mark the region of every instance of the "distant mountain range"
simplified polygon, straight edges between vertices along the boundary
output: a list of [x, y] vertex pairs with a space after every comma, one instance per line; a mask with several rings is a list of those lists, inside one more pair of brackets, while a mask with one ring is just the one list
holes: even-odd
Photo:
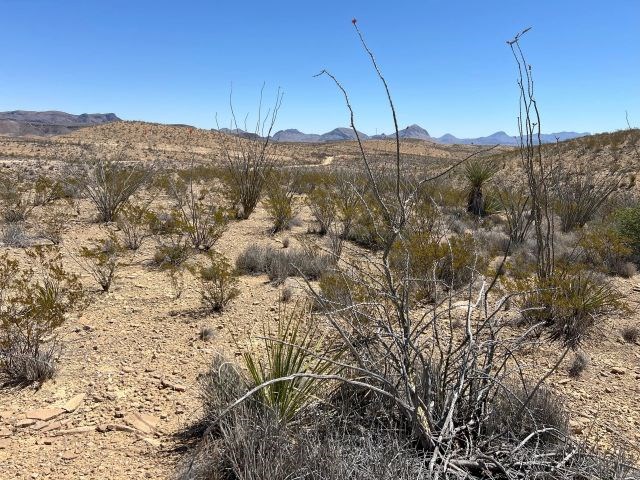
[[[437, 143], [445, 144], [506, 145], [519, 145], [519, 137], [507, 135], [503, 130], [488, 136], [473, 138], [459, 138], [447, 133], [440, 137], [433, 137], [423, 128], [415, 124], [398, 131], [400, 138], [409, 139], [427, 140]], [[348, 140], [355, 140], [356, 136], [351, 128], [337, 128], [324, 134], [306, 134], [296, 129], [289, 129], [276, 132], [272, 137], [274, 141], [283, 142], [302, 142], [315, 143]], [[558, 139], [562, 141], [589, 135], [589, 133], [567, 132], [557, 132], [559, 133], [541, 134], [542, 143], [552, 143]], [[358, 131], [361, 140], [395, 139], [395, 134], [382, 134], [370, 136]]]
[[[18, 136], [27, 135], [55, 135], [64, 134], [85, 127], [120, 121], [119, 117], [113, 113], [100, 113], [75, 115], [58, 111], [48, 111], [40, 112], [16, 110], [18, 111], [0, 112], [0, 135]], [[433, 137], [421, 126], [414, 124], [399, 131], [399, 136], [404, 139], [426, 140], [441, 144], [510, 145], [518, 145], [520, 139], [500, 131], [486, 137], [470, 138], [459, 138], [447, 133], [439, 137]], [[343, 127], [334, 129], [324, 134], [308, 134], [295, 129], [281, 130], [272, 135], [272, 139], [277, 142], [295, 142], [318, 143], [355, 140], [356, 137], [352, 129]], [[550, 143], [589, 135], [589, 133], [565, 132], [542, 134], [541, 139], [543, 143]], [[241, 136], [247, 138], [256, 138], [257, 134], [238, 129], [221, 128], [220, 132]], [[382, 134], [370, 136], [358, 131], [359, 136], [363, 140], [394, 139], [396, 134]]]
[[17, 110], [19, 111], [0, 112], [0, 135], [20, 136], [23, 135], [56, 135], [68, 133], [79, 128], [113, 122], [121, 120], [115, 114], [111, 113], [99, 114], [87, 114], [75, 115], [58, 111], [52, 111], [38, 112]]

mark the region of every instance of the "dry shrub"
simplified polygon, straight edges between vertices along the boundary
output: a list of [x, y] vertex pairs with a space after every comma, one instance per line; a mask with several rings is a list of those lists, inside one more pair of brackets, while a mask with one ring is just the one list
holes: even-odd
[[637, 343], [640, 338], [640, 328], [637, 326], [627, 326], [621, 329], [621, 335], [624, 340], [628, 343]]
[[79, 265], [96, 280], [104, 292], [108, 292], [113, 282], [123, 249], [117, 237], [111, 232], [107, 238], [96, 242], [93, 246], [89, 247], [83, 246], [80, 250], [80, 254], [78, 260]]
[[522, 244], [525, 240], [533, 219], [530, 213], [530, 198], [523, 187], [508, 186], [504, 184], [496, 190], [496, 196], [501, 209], [505, 216], [507, 233], [513, 245], [517, 245]]
[[266, 246], [261, 246], [253, 244], [246, 248], [236, 259], [236, 267], [240, 273], [258, 274], [266, 273], [271, 281], [277, 284], [282, 284], [289, 276], [301, 276], [309, 280], [316, 280], [329, 268], [333, 265], [334, 260], [330, 255], [317, 252], [310, 248], [291, 248], [284, 250]]
[[501, 231], [491, 230], [479, 230], [474, 233], [474, 237], [478, 243], [487, 252], [489, 256], [503, 255], [509, 252], [512, 242], [509, 236]]
[[280, 293], [279, 300], [284, 303], [288, 303], [293, 297], [294, 293], [292, 288], [290, 287], [284, 287], [281, 291]]
[[590, 173], [565, 171], [557, 167], [555, 172], [554, 185], [554, 208], [560, 219], [560, 225], [563, 232], [567, 232], [582, 227], [595, 217], [599, 208], [618, 187], [621, 179], [617, 176], [602, 176], [598, 177]]
[[225, 210], [213, 205], [212, 194], [208, 188], [197, 188], [194, 179], [192, 172], [185, 181], [181, 179], [170, 184], [170, 192], [176, 204], [176, 208], [173, 216], [178, 222], [177, 227], [183, 231], [189, 238], [194, 248], [205, 251], [210, 250], [226, 230], [228, 222], [228, 216]]
[[4, 225], [2, 229], [2, 242], [5, 246], [12, 247], [23, 248], [29, 246], [30, 240], [26, 233], [23, 225], [19, 223], [9, 223]]
[[139, 161], [135, 161], [129, 158], [123, 148], [113, 155], [109, 156], [99, 152], [87, 152], [87, 158], [75, 162], [67, 178], [74, 182], [88, 198], [92, 201], [98, 212], [99, 220], [103, 222], [110, 222], [115, 220], [119, 211], [125, 204], [139, 189], [150, 181], [155, 173], [155, 168]]
[[42, 205], [46, 205], [67, 197], [62, 181], [54, 180], [44, 176], [39, 176], [35, 182], [34, 191], [34, 205], [38, 206]]
[[207, 265], [193, 268], [191, 270], [198, 280], [200, 285], [200, 290], [201, 300], [204, 306], [214, 312], [220, 312], [234, 299], [241, 293], [238, 287], [238, 281], [237, 274], [231, 267], [227, 259], [221, 255], [211, 252], [207, 252]]
[[26, 252], [33, 267], [21, 269], [18, 261], [10, 259], [6, 253], [0, 256], [0, 372], [6, 381], [14, 383], [28, 383], [45, 380], [52, 377], [55, 371], [55, 361], [58, 347], [54, 334], [55, 329], [63, 323], [68, 312], [82, 304], [83, 290], [77, 276], [69, 273], [63, 268], [60, 252], [53, 247], [37, 247]]
[[575, 378], [579, 377], [586, 369], [589, 363], [589, 359], [587, 355], [583, 352], [576, 352], [572, 361], [569, 367], [568, 372], [569, 376]]
[[179, 220], [175, 211], [169, 212], [161, 210], [157, 212], [150, 212], [148, 216], [148, 221], [149, 229], [152, 235], [174, 235], [179, 233]]
[[[563, 442], [568, 433], [568, 414], [559, 397], [546, 387], [535, 388], [533, 384], [516, 380], [511, 380], [506, 382], [505, 389], [500, 389], [491, 404], [491, 411], [485, 428], [488, 435], [495, 434], [499, 432], [506, 432], [509, 438], [505, 440], [516, 443], [520, 443], [534, 431], [541, 431], [535, 441], [544, 444], [546, 448]], [[522, 407], [526, 404], [527, 408]]]
[[0, 180], [0, 207], [3, 220], [7, 223], [16, 223], [25, 221], [31, 213], [35, 206], [33, 194], [32, 190], [21, 183], [20, 179], [11, 179], [3, 176]]
[[51, 242], [55, 245], [59, 245], [62, 241], [64, 232], [69, 222], [69, 216], [64, 209], [61, 209], [49, 206], [45, 208], [42, 216], [40, 222], [39, 236]]

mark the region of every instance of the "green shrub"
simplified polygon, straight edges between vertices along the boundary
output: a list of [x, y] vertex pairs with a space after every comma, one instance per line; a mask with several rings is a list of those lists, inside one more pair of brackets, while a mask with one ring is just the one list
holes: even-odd
[[578, 266], [570, 270], [558, 270], [553, 276], [543, 279], [532, 277], [508, 282], [508, 289], [513, 292], [524, 292], [514, 297], [514, 301], [519, 307], [523, 321], [527, 324], [546, 328], [551, 340], [561, 340], [564, 344], [573, 348], [577, 347], [589, 332], [601, 316], [624, 308], [621, 294], [610, 284], [595, 273]]
[[428, 232], [420, 232], [408, 236], [406, 240], [397, 242], [392, 248], [390, 259], [392, 266], [401, 273], [408, 262], [415, 289], [416, 299], [432, 301], [439, 290], [457, 289], [468, 284], [473, 279], [475, 272], [483, 272], [486, 268], [488, 263], [485, 257], [478, 254], [473, 237], [469, 234], [453, 236], [446, 240], [435, 236]]
[[633, 264], [628, 264], [632, 257], [632, 251], [627, 238], [621, 235], [617, 230], [607, 227], [600, 227], [584, 233], [578, 242], [584, 260], [587, 264], [596, 268], [604, 273], [628, 277], [632, 275], [634, 271]]
[[118, 214], [117, 219], [117, 225], [123, 234], [124, 244], [128, 249], [135, 251], [139, 249], [146, 238], [151, 235], [150, 222], [158, 220], [156, 217], [152, 219], [152, 214], [147, 205], [143, 205], [131, 203], [127, 203], [122, 208]]
[[263, 201], [264, 206], [273, 223], [272, 234], [282, 230], [289, 229], [293, 220], [297, 214], [298, 210], [298, 204], [296, 195], [291, 186], [291, 180], [282, 175], [274, 175], [266, 187], [266, 197]]
[[65, 315], [73, 309], [82, 305], [84, 296], [81, 284], [77, 276], [69, 273], [63, 268], [61, 253], [54, 247], [37, 247], [32, 250], [27, 250], [27, 255], [33, 267], [21, 269], [18, 261], [10, 259], [7, 253], [0, 255], [0, 372], [9, 382], [28, 383], [45, 380], [52, 377], [55, 370], [54, 365], [57, 349], [54, 332], [65, 320]]
[[640, 205], [624, 209], [622, 209], [614, 214], [614, 219], [615, 227], [619, 234], [627, 239], [629, 245], [632, 250], [633, 258], [636, 263], [640, 263]]
[[117, 237], [112, 233], [107, 238], [97, 242], [91, 247], [81, 247], [80, 252], [80, 266], [94, 278], [99, 284], [104, 292], [108, 292], [115, 277], [115, 275], [123, 249]]
[[238, 287], [239, 284], [236, 272], [232, 269], [227, 259], [221, 255], [211, 252], [207, 253], [208, 265], [192, 268], [192, 272], [198, 279], [200, 283], [200, 291], [202, 303], [208, 308], [215, 312], [222, 311], [226, 306], [230, 302], [240, 294]]
[[[334, 363], [325, 359], [319, 358], [318, 350], [321, 345], [318, 329], [305, 321], [310, 314], [306, 308], [295, 307], [288, 311], [282, 312], [275, 335], [268, 335], [265, 331], [264, 346], [266, 353], [266, 363], [262, 362], [255, 353], [245, 353], [244, 358], [252, 383], [257, 386], [273, 380], [301, 374], [324, 375], [335, 369]], [[305, 407], [313, 400], [321, 385], [319, 381], [306, 377], [300, 377], [272, 383], [259, 391], [258, 395], [262, 403], [276, 414], [277, 418], [285, 422], [291, 421], [300, 410]], [[335, 353], [332, 360], [337, 360]]]
[[320, 235], [326, 234], [334, 223], [337, 212], [334, 192], [328, 186], [320, 185], [307, 195], [307, 203], [319, 227], [317, 231]]

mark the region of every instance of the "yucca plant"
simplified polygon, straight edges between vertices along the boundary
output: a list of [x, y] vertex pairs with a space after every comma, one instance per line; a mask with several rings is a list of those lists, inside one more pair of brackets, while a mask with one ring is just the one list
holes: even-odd
[[498, 169], [496, 165], [484, 160], [475, 160], [466, 164], [465, 168], [464, 175], [468, 183], [467, 204], [467, 210], [475, 215], [483, 216], [487, 213], [485, 206], [486, 201], [483, 195], [483, 186], [494, 176]]
[[[327, 375], [335, 371], [335, 363], [324, 356], [317, 353], [321, 347], [321, 339], [316, 328], [305, 321], [309, 314], [308, 307], [295, 305], [291, 311], [281, 311], [276, 336], [271, 338], [266, 331], [263, 339], [266, 352], [266, 364], [256, 358], [255, 354], [248, 352], [244, 354], [244, 361], [254, 385], [262, 385], [272, 380], [289, 377], [296, 374]], [[284, 380], [269, 384], [260, 390], [258, 394], [263, 404], [274, 411], [280, 420], [288, 422], [303, 408], [311, 402], [322, 385], [318, 380], [307, 377], [298, 377], [291, 380]], [[334, 353], [333, 360], [338, 357]]]

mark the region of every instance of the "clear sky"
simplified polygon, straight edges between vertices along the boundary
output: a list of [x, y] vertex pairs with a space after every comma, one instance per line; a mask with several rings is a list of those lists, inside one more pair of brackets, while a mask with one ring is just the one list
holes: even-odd
[[216, 111], [227, 127], [229, 90], [232, 81], [236, 108], [242, 114], [254, 111], [262, 82], [269, 100], [280, 86], [286, 94], [276, 128], [297, 128], [305, 132], [323, 133], [338, 126], [348, 126], [348, 115], [339, 92], [327, 78], [313, 78], [323, 67], [333, 72], [351, 93], [359, 129], [367, 133], [389, 132], [392, 125], [384, 95], [350, 22], [355, 16], [388, 81], [397, 106], [401, 127], [417, 122], [435, 136], [449, 132], [461, 137], [483, 136], [499, 130], [516, 133], [517, 92], [515, 63], [505, 42], [523, 27], [534, 27], [521, 42], [533, 67], [544, 133], [565, 130], [599, 132], [624, 128], [626, 109], [634, 125], [640, 125], [640, 0], [541, 0], [529, 3], [516, 0], [328, 1], [321, 2], [295, 1], [38, 0], [0, 0], [0, 110], [60, 110], [72, 113], [113, 112], [125, 119], [189, 124], [205, 128], [214, 128]]

